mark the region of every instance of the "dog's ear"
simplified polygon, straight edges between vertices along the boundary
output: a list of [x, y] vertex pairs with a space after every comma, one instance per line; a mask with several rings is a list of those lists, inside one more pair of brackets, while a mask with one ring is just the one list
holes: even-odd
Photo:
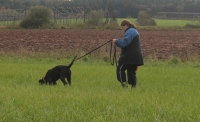
[[42, 84], [43, 82], [42, 78], [41, 80], [40, 78], [39, 83]]

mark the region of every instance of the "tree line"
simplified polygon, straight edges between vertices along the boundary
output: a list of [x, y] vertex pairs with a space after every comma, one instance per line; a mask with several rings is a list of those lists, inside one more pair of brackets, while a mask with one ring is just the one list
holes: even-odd
[[102, 10], [110, 12], [117, 17], [130, 17], [137, 18], [140, 11], [144, 11], [148, 14], [152, 16], [156, 16], [157, 12], [181, 12], [196, 13], [200, 13], [200, 0], [0, 0], [0, 10], [3, 9], [27, 9], [31, 7], [32, 6], [40, 5], [52, 8], [61, 8], [59, 7], [71, 8], [74, 12], [73, 7], [77, 7], [76, 8], [78, 12], [80, 7], [80, 10], [84, 11], [95, 10]]

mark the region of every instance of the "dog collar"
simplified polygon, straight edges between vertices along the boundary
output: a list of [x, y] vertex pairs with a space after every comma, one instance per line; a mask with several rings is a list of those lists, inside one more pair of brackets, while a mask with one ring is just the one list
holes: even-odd
[[42, 78], [45, 83], [47, 81], [43, 78], [45, 77]]

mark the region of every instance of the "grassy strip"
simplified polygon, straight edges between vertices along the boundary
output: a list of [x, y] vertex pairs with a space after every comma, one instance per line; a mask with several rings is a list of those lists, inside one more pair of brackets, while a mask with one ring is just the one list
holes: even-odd
[[[157, 27], [183, 27], [187, 24], [193, 24], [197, 22], [198, 21], [190, 20], [170, 20], [160, 19], [156, 19]], [[116, 20], [118, 21], [117, 22], [120, 24], [123, 19], [128, 19], [126, 18], [120, 18]], [[135, 18], [128, 18], [130, 21], [134, 23], [136, 20]]]
[[[147, 27], [139, 26], [138, 27], [142, 29], [147, 29], [151, 28], [156, 29], [164, 29], [169, 28], [167, 29], [174, 28], [172, 29], [177, 28], [182, 28], [186, 26], [186, 24], [196, 25], [194, 24], [198, 23], [198, 21], [190, 20], [170, 20], [156, 19], [157, 26], [151, 26]], [[73, 19], [67, 20], [61, 19], [59, 20], [54, 20], [51, 22], [55, 24], [55, 27], [59, 28], [63, 27], [76, 28], [84, 28], [84, 25], [80, 23], [83, 23], [83, 19]], [[1, 21], [0, 24], [0, 28], [4, 28], [6, 27], [2, 27], [7, 25], [7, 28], [20, 28], [18, 27], [16, 26], [20, 23], [19, 22], [18, 20], [15, 24], [13, 21], [7, 21], [9, 22], [3, 21]], [[120, 26], [121, 21], [124, 19], [128, 19], [133, 23], [135, 23], [136, 19], [134, 18], [119, 18], [118, 17], [117, 22]], [[99, 28], [101, 28], [100, 26]]]
[[138, 80], [138, 86], [134, 89], [122, 89], [115, 76], [115, 67], [106, 62], [99, 60], [89, 60], [86, 62], [80, 60], [74, 63], [72, 67], [72, 86], [63, 86], [60, 80], [57, 86], [40, 86], [38, 83], [38, 79], [42, 77], [50, 67], [60, 64], [67, 64], [72, 60], [59, 59], [61, 60], [56, 60], [48, 58], [24, 58], [24, 59], [4, 57], [5, 58], [0, 58], [0, 68], [1, 66], [0, 79], [1, 83], [0, 88], [1, 95], [0, 96], [0, 121], [36, 121], [40, 122], [49, 121], [78, 121], [97, 122], [108, 121], [112, 122], [121, 121], [137, 122], [140, 121], [144, 122], [155, 121], [174, 121], [178, 122], [187, 121], [200, 121], [199, 108], [200, 98], [198, 97], [200, 87], [199, 83], [200, 79], [199, 63], [182, 63], [174, 64], [170, 62], [146, 61], [144, 66], [140, 67], [137, 72]]

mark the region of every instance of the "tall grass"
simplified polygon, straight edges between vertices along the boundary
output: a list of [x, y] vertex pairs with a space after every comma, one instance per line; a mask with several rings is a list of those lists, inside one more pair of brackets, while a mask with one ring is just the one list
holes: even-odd
[[[172, 20], [160, 19], [156, 19], [157, 27], [183, 27], [187, 25], [185, 24], [194, 24], [198, 22], [199, 21], [189, 20]], [[134, 18], [118, 18], [117, 21], [119, 25], [123, 19], [128, 19], [133, 23], [137, 22], [136, 21], [136, 19]]]
[[157, 25], [160, 27], [183, 27], [187, 25], [185, 24], [193, 24], [197, 23], [197, 21], [191, 20], [166, 20], [156, 19]]
[[138, 82], [137, 87], [134, 89], [129, 88], [125, 89], [121, 88], [120, 83], [116, 80], [115, 71], [115, 67], [106, 62], [100, 60], [92, 59], [87, 60], [87, 62], [79, 60], [72, 65], [72, 86], [63, 86], [62, 81], [57, 81], [57, 86], [40, 86], [37, 80], [44, 76], [47, 70], [58, 64], [67, 64], [72, 60], [67, 60], [63, 59], [59, 60], [47, 58], [18, 58], [2, 57], [0, 60], [1, 73], [0, 71], [0, 121], [4, 122], [6, 121], [25, 122], [30, 121], [45, 122], [49, 121], [68, 122], [104, 122], [102, 121], [111, 122], [163, 122], [165, 121], [170, 122], [174, 121], [179, 122], [187, 121], [194, 122], [200, 121], [200, 112], [199, 108], [200, 99], [198, 96], [200, 92], [199, 76], [200, 72], [200, 63], [180, 63], [152, 61], [145, 61], [145, 65], [139, 68], [137, 72]]

